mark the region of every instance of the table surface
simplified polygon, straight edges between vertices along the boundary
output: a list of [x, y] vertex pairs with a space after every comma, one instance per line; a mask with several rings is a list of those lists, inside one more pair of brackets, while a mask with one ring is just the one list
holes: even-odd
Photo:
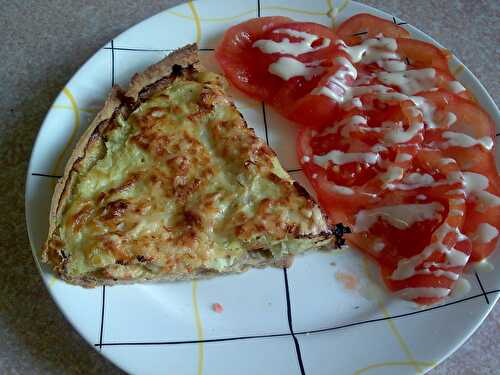
[[[0, 79], [3, 89], [0, 98], [0, 223], [1, 252], [0, 269], [9, 270], [0, 273], [0, 371], [5, 374], [121, 374], [122, 372], [86, 344], [63, 317], [44, 287], [32, 259], [24, 218], [24, 182], [27, 165], [35, 137], [45, 114], [58, 93], [82, 63], [110, 39], [136, 23], [182, 1], [150, 0], [138, 2], [132, 0], [40, 1], [26, 0], [21, 2], [0, 0], [0, 29], [2, 37]], [[420, 1], [406, 0], [370, 0], [364, 2], [386, 11], [428, 33], [456, 54], [482, 82], [498, 104], [500, 85], [498, 75], [500, 22], [500, 2], [493, 0]], [[433, 375], [497, 374], [500, 366], [500, 307], [498, 304], [484, 323], [466, 344], [442, 364], [429, 373]]]

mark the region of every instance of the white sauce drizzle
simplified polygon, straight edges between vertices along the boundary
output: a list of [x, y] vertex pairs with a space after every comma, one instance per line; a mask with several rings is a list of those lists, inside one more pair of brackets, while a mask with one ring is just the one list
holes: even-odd
[[471, 172], [462, 172], [463, 176], [464, 184], [464, 188], [467, 194], [474, 192], [482, 191], [487, 189], [489, 185], [489, 181], [487, 177], [483, 175], [477, 173]]
[[384, 173], [380, 175], [380, 179], [385, 183], [383, 184], [387, 184], [390, 182], [403, 178], [404, 173], [404, 169], [401, 168], [396, 166], [390, 166], [385, 173]]
[[342, 103], [353, 97], [349, 94], [351, 89], [346, 83], [346, 77], [351, 77], [354, 81], [357, 77], [357, 71], [350, 61], [344, 57], [337, 57], [336, 61], [343, 66], [337, 70], [333, 75], [329, 77], [325, 86], [317, 87], [310, 94], [317, 95], [323, 95], [328, 97], [337, 102]]
[[464, 216], [464, 212], [462, 210], [456, 209], [452, 209], [449, 211], [449, 215], [452, 216]]
[[[457, 228], [452, 228], [445, 222], [439, 226], [433, 234], [436, 238], [436, 242], [434, 242], [425, 247], [421, 253], [405, 259], [400, 260], [396, 269], [391, 276], [391, 279], [396, 280], [402, 280], [407, 279], [419, 273], [429, 273], [434, 271], [423, 271], [423, 269], [434, 267], [440, 267], [445, 268], [452, 267], [465, 266], [470, 256], [453, 248], [449, 248], [443, 244], [443, 241], [449, 233], [455, 233], [457, 236], [457, 242], [467, 239]], [[424, 263], [422, 271], [415, 268], [432, 255], [436, 251], [446, 254], [446, 261], [442, 263], [430, 262]], [[448, 277], [449, 275], [445, 274], [441, 274]]]
[[497, 196], [487, 191], [480, 191], [475, 193], [479, 203], [477, 207], [476, 206], [476, 211], [483, 212], [489, 209], [500, 205], [500, 197]]
[[421, 287], [417, 288], [406, 288], [396, 292], [396, 295], [404, 299], [412, 300], [420, 297], [437, 298], [442, 298], [446, 296], [450, 293], [450, 289], [446, 288], [428, 287]]
[[315, 76], [322, 74], [324, 70], [324, 68], [320, 66], [318, 62], [311, 63], [305, 64], [291, 57], [280, 57], [277, 61], [269, 65], [268, 70], [270, 73], [280, 77], [281, 78], [286, 81], [294, 77], [303, 77], [307, 80], [311, 79]]
[[379, 218], [382, 219], [391, 225], [402, 230], [411, 227], [414, 223], [437, 218], [439, 215], [436, 213], [443, 211], [444, 207], [440, 204], [436, 202], [425, 204], [405, 204], [381, 207], [365, 210], [360, 210], [356, 215], [356, 221], [354, 227], [354, 232], [361, 232], [368, 231], [372, 225], [376, 223]]
[[462, 92], [466, 90], [464, 86], [458, 81], [451, 81], [447, 82], [447, 89], [451, 92], [455, 94], [461, 93]]
[[483, 212], [488, 209], [500, 205], [500, 197], [497, 196], [485, 190], [489, 187], [489, 181], [487, 177], [477, 173], [469, 172], [463, 172], [464, 184], [464, 188], [467, 195], [471, 194], [475, 196], [479, 204], [476, 207], [476, 211]]
[[298, 56], [307, 53], [316, 51], [325, 48], [329, 46], [331, 42], [329, 38], [322, 38], [321, 45], [313, 47], [312, 44], [321, 38], [316, 35], [301, 31], [280, 28], [280, 29], [273, 30], [273, 33], [277, 33], [289, 35], [289, 36], [303, 39], [299, 42], [291, 42], [290, 39], [286, 38], [278, 42], [273, 40], [261, 39], [254, 42], [252, 46], [260, 49], [263, 53], [270, 54], [276, 53], [292, 55], [293, 56]]
[[370, 164], [375, 164], [380, 156], [375, 153], [345, 153], [341, 151], [334, 150], [322, 156], [314, 155], [314, 161], [316, 164], [325, 168], [327, 167], [329, 162], [331, 162], [334, 164], [341, 165], [354, 162], [364, 162]]
[[[354, 131], [359, 130], [359, 125], [366, 125], [368, 120], [364, 117], [359, 115], [355, 115], [350, 117], [345, 118], [331, 127], [328, 127], [321, 133], [325, 135], [328, 134], [337, 134], [340, 128], [341, 130], [340, 134], [344, 137], [348, 137], [351, 132]], [[362, 128], [368, 130], [370, 128]]]
[[466, 148], [474, 146], [479, 145], [483, 147], [487, 150], [491, 150], [493, 146], [493, 141], [491, 137], [485, 136], [481, 138], [477, 139], [470, 136], [466, 134], [448, 131], [446, 131], [441, 135], [448, 140], [440, 145], [441, 148], [456, 147], [462, 147]]
[[376, 73], [377, 78], [385, 84], [392, 86], [397, 86], [403, 94], [409, 95], [413, 95], [419, 92], [429, 90], [435, 86], [436, 69], [431, 68], [426, 69], [410, 70], [403, 72], [380, 72]]
[[354, 192], [351, 188], [344, 186], [333, 184], [329, 184], [327, 188], [333, 192], [335, 192], [344, 195], [353, 195], [354, 193]]
[[471, 241], [476, 241], [484, 244], [488, 243], [497, 237], [499, 233], [498, 229], [488, 223], [483, 223], [479, 224], [475, 231], [470, 237]]
[[360, 45], [348, 47], [343, 41], [336, 42], [340, 45], [340, 49], [345, 51], [351, 58], [354, 63], [359, 63], [368, 64], [375, 63], [380, 67], [388, 71], [402, 71], [406, 69], [406, 64], [402, 62], [399, 55], [393, 51], [397, 51], [397, 43], [394, 38], [378, 37], [364, 40]]
[[405, 162], [411, 160], [412, 160], [413, 156], [410, 154], [404, 153], [400, 153], [396, 156], [395, 160], [397, 163], [401, 162]]
[[406, 176], [405, 176], [403, 180], [403, 184], [393, 184], [387, 187], [393, 190], [411, 190], [423, 187], [427, 187], [436, 185], [434, 178], [428, 174], [412, 173]]
[[375, 242], [373, 246], [373, 250], [378, 253], [380, 253], [385, 247], [385, 243], [382, 241], [379, 240]]
[[440, 161], [442, 165], [453, 164], [451, 163], [456, 163], [456, 161], [454, 159], [450, 158], [442, 158]]

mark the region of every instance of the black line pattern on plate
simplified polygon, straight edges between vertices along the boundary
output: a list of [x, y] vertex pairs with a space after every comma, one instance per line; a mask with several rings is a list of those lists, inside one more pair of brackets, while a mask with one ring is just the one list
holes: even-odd
[[[307, 335], [327, 332], [372, 323], [393, 319], [397, 319], [420, 314], [450, 306], [478, 298], [483, 297], [483, 293], [481, 293], [458, 300], [429, 308], [392, 316], [368, 320], [350, 323], [329, 328], [316, 330], [294, 332], [294, 335]], [[103, 346], [122, 346], [131, 345], [135, 346], [140, 345], [166, 345], [187, 344], [208, 343], [213, 342], [242, 340], [277, 337], [293, 336], [291, 333], [280, 333], [278, 334], [258, 335], [254, 335], [223, 338], [199, 340], [173, 341], [147, 342], [105, 342], [93, 344], [98, 347]], [[486, 295], [500, 293], [500, 288], [486, 292]]]
[[[372, 323], [411, 316], [446, 307], [482, 297], [489, 303], [488, 295], [498, 293], [500, 293], [500, 289], [493, 290], [486, 292], [477, 273], [474, 274], [482, 291], [482, 293], [444, 304], [412, 312], [386, 317], [350, 323], [323, 329], [294, 332], [293, 324], [287, 270], [283, 269], [286, 294], [287, 312], [290, 333], [282, 333], [259, 335], [240, 336], [223, 338], [199, 340], [177, 341], [143, 342], [103, 342], [104, 321], [106, 298], [106, 286], [102, 286], [102, 294], [101, 317], [99, 337], [99, 343], [93, 344], [101, 350], [103, 346], [116, 346], [159, 345], [193, 344], [242, 340], [247, 340], [263, 338], [284, 337], [292, 336], [294, 341], [301, 374], [305, 374], [299, 343], [296, 335], [305, 335], [322, 333]], [[161, 52], [168, 52], [175, 51], [175, 49], [157, 49], [114, 47], [114, 40], [111, 40], [111, 47], [105, 47], [102, 49], [111, 50], [111, 81], [113, 86], [115, 81], [115, 60], [114, 51]], [[266, 142], [269, 146], [268, 126], [267, 122], [265, 104], [262, 103], [263, 118], [265, 127]], [[32, 176], [37, 176], [53, 178], [61, 178], [62, 176], [40, 173], [31, 173]], [[260, 0], [257, 0], [258, 5], [257, 14], [261, 18], [261, 11]], [[406, 25], [406, 22], [399, 22], [392, 16], [394, 24], [401, 25]], [[214, 51], [214, 48], [200, 48], [199, 51]], [[286, 171], [290, 173], [302, 171], [302, 169], [293, 169]], [[355, 36], [368, 34], [364, 31], [353, 34]], [[407, 65], [410, 65], [410, 61], [406, 58]], [[495, 135], [500, 137], [500, 132]]]
[[115, 342], [98, 344], [94, 344], [94, 346], [124, 346], [128, 345], [132, 346], [145, 345], [168, 345], [191, 344], [206, 343], [231, 341], [242, 340], [257, 339], [262, 338], [285, 337], [291, 336], [291, 334], [287, 332], [287, 333], [268, 334], [262, 335], [236, 336], [232, 337], [211, 339], [197, 340], [175, 341], [169, 341], [147, 342]]
[[265, 131], [266, 142], [269, 147], [269, 140], [268, 129], [267, 120], [265, 104], [266, 103], [262, 102], [262, 110], [264, 123]]
[[297, 338], [294, 333], [293, 326], [291, 306], [289, 288], [288, 278], [287, 273], [287, 269], [285, 268], [283, 269], [286, 294], [287, 314], [289, 329], [294, 342], [296, 353], [300, 370], [302, 375], [305, 375], [305, 372], [301, 354], [300, 345]]
[[114, 44], [114, 40], [111, 40], [111, 83], [112, 87], [114, 86], [115, 82], [115, 53]]
[[393, 15], [392, 17], [393, 23], [399, 26], [404, 25], [408, 24], [406, 23], [408, 22], [397, 22], [396, 18]]
[[102, 343], [104, 327], [104, 321], [105, 307], [106, 297], [105, 299], [106, 291], [106, 287], [104, 284], [102, 287], [102, 295], [101, 314], [101, 319], [99, 337], [99, 344], [97, 344], [97, 345], [101, 351], [103, 344], [104, 343]]
[[[298, 340], [295, 336], [293, 331], [292, 316], [290, 303], [289, 288], [288, 282], [287, 271], [284, 267], [284, 277], [285, 287], [287, 306], [287, 315], [290, 333], [292, 337], [294, 342], [297, 359], [300, 369], [301, 375], [305, 375], [305, 372], [301, 354], [300, 347]], [[267, 120], [265, 103], [262, 101], [262, 109], [265, 131], [266, 142], [268, 146], [270, 145], [269, 141], [269, 137]], [[257, 0], [257, 15], [260, 19], [261, 15], [261, 7], [260, 0]]]
[[358, 32], [351, 35], [354, 36], [359, 36], [364, 35], [369, 33], [366, 31], [360, 31], [362, 32]]
[[63, 177], [59, 175], [56, 175], [40, 173], [39, 173], [34, 172], [30, 174], [33, 176], [47, 177], [52, 178], [58, 178], [56, 179]]
[[[140, 48], [136, 48], [116, 47], [103, 47], [103, 49], [109, 50], [122, 51], [143, 52], [171, 52], [177, 50], [175, 49], [156, 49]], [[216, 49], [212, 48], [199, 48], [198, 51], [213, 51]]]
[[477, 272], [475, 272], [475, 276], [478, 283], [485, 299], [487, 304], [489, 305], [490, 304], [488, 296], [486, 293], [480, 278]]

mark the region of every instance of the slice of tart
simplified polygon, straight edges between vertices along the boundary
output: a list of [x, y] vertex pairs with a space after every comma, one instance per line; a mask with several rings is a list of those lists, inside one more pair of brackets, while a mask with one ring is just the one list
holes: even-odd
[[150, 280], [169, 280], [190, 279], [243, 271], [251, 267], [288, 266], [295, 254], [330, 244], [335, 238], [334, 232], [318, 206], [303, 188], [284, 171], [275, 154], [250, 128], [224, 91], [225, 80], [220, 76], [204, 70], [199, 62], [196, 45], [189, 45], [174, 52], [142, 73], [134, 76], [127, 91], [114, 87], [102, 109], [78, 143], [55, 190], [51, 206], [49, 235], [43, 250], [43, 260], [51, 264], [56, 274], [66, 281], [87, 287]]

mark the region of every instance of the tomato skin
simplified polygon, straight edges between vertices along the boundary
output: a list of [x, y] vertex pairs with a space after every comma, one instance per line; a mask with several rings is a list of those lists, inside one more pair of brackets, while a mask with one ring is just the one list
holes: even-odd
[[[410, 38], [410, 33], [402, 27], [396, 24], [392, 21], [386, 20], [366, 13], [362, 13], [351, 17], [340, 24], [336, 31], [339, 38], [349, 45], [353, 45], [361, 43], [364, 38], [371, 38], [376, 36], [381, 33], [386, 37], [395, 38]], [[365, 34], [357, 36], [352, 34], [360, 33], [361, 32], [367, 32]]]
[[[337, 39], [332, 30], [325, 26], [317, 24], [304, 22], [297, 22], [285, 17], [265, 17], [251, 20], [235, 26], [227, 30], [222, 41], [216, 49], [216, 57], [225, 74], [237, 88], [256, 99], [265, 101], [273, 106], [286, 117], [299, 122], [310, 124], [311, 117], [306, 122], [301, 116], [304, 110], [314, 116], [313, 121], [325, 123], [333, 118], [336, 111], [335, 103], [320, 97], [312, 97], [303, 102], [294, 110], [290, 110], [299, 101], [316, 87], [321, 79], [321, 73], [316, 76], [305, 78], [301, 76], [292, 77], [286, 80], [277, 75], [270, 73], [269, 66], [282, 57], [291, 58], [305, 64], [309, 63], [318, 64], [326, 71], [330, 70], [332, 57], [338, 49]], [[278, 42], [286, 38], [293, 43], [302, 41], [300, 35], [295, 36], [285, 32], [281, 32], [282, 29], [308, 33], [318, 36], [317, 42], [321, 45], [327, 38], [330, 44], [314, 51], [306, 52], [296, 56], [292, 56], [287, 53], [263, 53], [258, 46], [253, 47], [256, 40], [270, 40]], [[320, 104], [323, 111], [315, 111], [310, 105]]]
[[420, 40], [401, 38], [397, 38], [396, 40], [398, 47], [397, 53], [404, 59], [407, 58], [412, 66], [418, 69], [423, 68], [430, 68], [430, 67], [439, 69], [444, 72], [451, 74], [449, 71], [448, 60], [446, 56], [441, 49], [429, 43]]
[[[267, 68], [267, 64], [255, 64], [249, 65], [247, 61], [255, 61], [255, 56], [252, 47], [254, 41], [260, 38], [270, 29], [283, 24], [287, 24], [293, 21], [291, 18], [278, 16], [276, 17], [268, 17], [254, 18], [234, 26], [226, 30], [222, 40], [216, 48], [215, 53], [216, 58], [224, 73], [236, 87], [250, 96], [258, 100], [264, 100], [271, 96], [272, 91], [266, 88], [268, 81], [262, 77], [268, 77]], [[275, 76], [274, 83], [280, 85], [280, 78]]]
[[[320, 49], [295, 56], [300, 62], [311, 62], [330, 58], [337, 52], [338, 48], [336, 43], [337, 37], [331, 29], [323, 25], [310, 22], [289, 22], [268, 28], [264, 34], [259, 39], [273, 40], [278, 42], [284, 38], [286, 38], [292, 41], [300, 41], [301, 38], [296, 37], [283, 33], [277, 32], [281, 29], [289, 29], [301, 32], [306, 32], [320, 37], [320, 39], [315, 42], [321, 44], [323, 38], [328, 38], [330, 41], [328, 46]], [[277, 53], [272, 55], [286, 56], [286, 53]]]
[[297, 101], [295, 105], [292, 106], [291, 110], [286, 112], [286, 117], [292, 121], [311, 128], [322, 127], [331, 123], [339, 116], [339, 109], [336, 103], [335, 103], [329, 98], [323, 95], [308, 94]]

